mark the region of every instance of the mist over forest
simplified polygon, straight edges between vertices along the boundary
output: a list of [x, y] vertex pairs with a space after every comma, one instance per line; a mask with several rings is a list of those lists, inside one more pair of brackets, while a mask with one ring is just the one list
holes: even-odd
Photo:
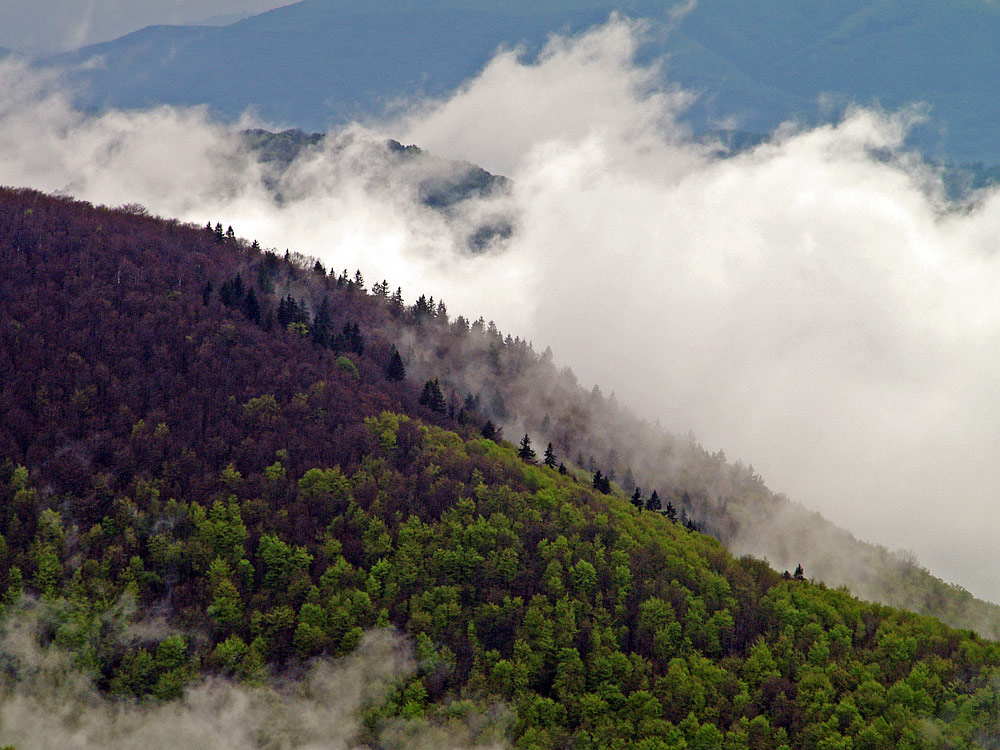
[[651, 53], [698, 5], [689, 2], [655, 23], [615, 13], [593, 27], [566, 26], [539, 43], [500, 47], [457, 87], [429, 87], [316, 133], [248, 110], [225, 121], [213, 105], [85, 106], [78, 76], [16, 55], [0, 57], [0, 389], [5, 405], [0, 431], [0, 746], [169, 747], [178, 721], [191, 730], [185, 742], [207, 747], [990, 747], [995, 744], [1000, 592], [994, 564], [1000, 448], [996, 429], [1000, 194], [991, 165], [954, 163], [916, 147], [936, 120], [925, 103], [839, 103], [827, 119], [792, 118], [765, 134], [740, 130], [738, 118], [692, 127], [713, 105], [712, 92], [680, 84], [683, 61]]

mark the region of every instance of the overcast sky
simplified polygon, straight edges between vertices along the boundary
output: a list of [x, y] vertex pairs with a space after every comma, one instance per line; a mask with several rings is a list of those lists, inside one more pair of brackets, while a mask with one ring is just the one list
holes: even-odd
[[251, 15], [290, 3], [288, 0], [4, 0], [0, 4], [0, 46], [30, 54], [44, 54], [69, 50], [90, 44], [107, 41], [147, 26], [157, 24], [191, 24], [222, 16]]

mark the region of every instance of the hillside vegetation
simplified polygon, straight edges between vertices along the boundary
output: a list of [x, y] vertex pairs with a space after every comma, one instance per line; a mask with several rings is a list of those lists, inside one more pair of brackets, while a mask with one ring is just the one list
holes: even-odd
[[[123, 700], [171, 700], [205, 673], [253, 684], [302, 670], [310, 660], [348, 654], [371, 628], [396, 628], [410, 636], [420, 667], [365, 713], [361, 741], [371, 741], [385, 723], [449, 725], [475, 713], [495, 717], [479, 727], [484, 741], [501, 732], [520, 748], [854, 748], [995, 747], [999, 646], [926, 617], [866, 602], [747, 557], [736, 559], [717, 541], [689, 527], [713, 523], [694, 498], [674, 497], [690, 523], [635, 506], [616, 487], [595, 481], [568, 456], [539, 465], [526, 438], [519, 449], [499, 439], [492, 417], [505, 399], [454, 394], [443, 371], [432, 379], [419, 373], [435, 359], [449, 363], [446, 343], [481, 337], [495, 357], [494, 372], [548, 360], [488, 324], [448, 321], [445, 307], [423, 297], [409, 308], [380, 281], [368, 294], [362, 275], [330, 274], [317, 262], [262, 250], [218, 226], [198, 228], [147, 217], [139, 205], [113, 210], [21, 190], [1, 190], [0, 200], [0, 399], [0, 588], [6, 618], [28, 608], [36, 612], [38, 641], [67, 651], [105, 693]], [[166, 619], [168, 629], [129, 627], [156, 616]], [[4, 691], [16, 687], [17, 669], [4, 672]], [[655, 507], [648, 493], [636, 492], [643, 507]]]

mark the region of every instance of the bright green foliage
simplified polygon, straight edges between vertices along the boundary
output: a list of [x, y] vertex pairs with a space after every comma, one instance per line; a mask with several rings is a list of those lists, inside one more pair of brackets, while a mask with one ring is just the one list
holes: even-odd
[[322, 470], [314, 468], [307, 471], [299, 481], [298, 486], [300, 493], [307, 498], [320, 498], [327, 497], [337, 501], [347, 500], [350, 492], [350, 485], [347, 478], [341, 473], [338, 467]]
[[264, 586], [273, 590], [287, 589], [296, 578], [305, 575], [313, 558], [304, 547], [293, 547], [283, 541], [275, 535], [264, 535], [260, 540], [258, 555], [264, 566], [264, 575], [263, 582]]
[[248, 531], [242, 520], [238, 504], [231, 498], [226, 505], [217, 500], [207, 514], [199, 505], [193, 504], [191, 508], [191, 518], [197, 530], [194, 541], [198, 544], [198, 552], [213, 559], [217, 557], [233, 564], [245, 555], [244, 543], [248, 537]]
[[221, 557], [214, 560], [209, 570], [209, 580], [212, 593], [212, 600], [205, 612], [221, 632], [231, 632], [240, 623], [244, 614], [242, 601], [236, 586], [232, 583], [229, 567]]
[[336, 366], [343, 371], [355, 379], [359, 379], [360, 375], [356, 365], [354, 363], [348, 356], [340, 356], [336, 361]]
[[[477, 707], [503, 705], [509, 708], [508, 739], [515, 748], [847, 749], [989, 746], [982, 728], [996, 726], [995, 682], [1000, 676], [1000, 647], [922, 617], [863, 602], [804, 580], [785, 580], [759, 560], [733, 558], [715, 541], [547, 467], [521, 462], [512, 446], [478, 438], [469, 439], [386, 412], [366, 420], [353, 439], [366, 450], [352, 465], [297, 467], [285, 452], [276, 472], [269, 449], [257, 469], [227, 470], [210, 507], [159, 498], [153, 477], [133, 494], [140, 502], [117, 497], [102, 522], [72, 534], [55, 511], [38, 510], [19, 557], [9, 544], [19, 530], [5, 532], [5, 585], [4, 606], [17, 607], [25, 583], [52, 603], [50, 633], [112, 693], [168, 700], [205, 669], [255, 684], [275, 670], [353, 651], [368, 628], [394, 626], [412, 634], [418, 669], [364, 716], [369, 732], [386, 722], [447, 723]], [[184, 604], [175, 618], [198, 638], [173, 637], [121, 647], [103, 626], [114, 601], [127, 594], [142, 602], [165, 596], [168, 580]], [[40, 503], [24, 475], [16, 493]]]

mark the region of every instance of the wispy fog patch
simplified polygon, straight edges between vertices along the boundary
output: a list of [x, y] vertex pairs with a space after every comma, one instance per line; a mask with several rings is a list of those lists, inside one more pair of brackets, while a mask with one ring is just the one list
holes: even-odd
[[[317, 662], [302, 678], [271, 681], [268, 687], [246, 687], [219, 679], [209, 679], [188, 690], [180, 700], [142, 705], [97, 694], [88, 678], [72, 666], [65, 655], [53, 648], [38, 647], [34, 618], [27, 617], [7, 622], [0, 643], [4, 669], [0, 681], [0, 730], [4, 742], [23, 750], [41, 750], [45, 748], [128, 750], [189, 747], [207, 750], [243, 750], [251, 748], [338, 750], [360, 747], [361, 710], [383, 699], [394, 680], [413, 672], [412, 650], [405, 640], [389, 631], [372, 631], [365, 636], [355, 654], [335, 662]], [[389, 726], [380, 742], [387, 746], [457, 748], [469, 746], [469, 734], [461, 729], [429, 729], [426, 724]]]
[[[445, 299], [452, 314], [493, 318], [502, 329], [554, 349], [558, 362], [666, 427], [754, 465], [770, 485], [869, 540], [911, 549], [934, 573], [1000, 602], [993, 540], [1000, 529], [1000, 442], [993, 415], [1000, 410], [1000, 320], [999, 289], [1000, 197], [992, 190], [961, 210], [946, 202], [939, 174], [901, 144], [916, 114], [853, 109], [837, 123], [807, 130], [793, 125], [753, 149], [723, 158], [677, 124], [691, 94], [658, 86], [656, 70], [634, 63], [643, 25], [613, 17], [607, 24], [575, 38], [554, 37], [536, 60], [503, 50], [481, 73], [446, 100], [427, 102], [385, 125], [353, 126], [304, 152], [279, 179], [280, 202], [251, 153], [198, 110], [165, 109], [86, 116], [72, 110], [56, 84], [10, 62], [0, 68], [0, 182], [66, 192], [101, 204], [143, 203], [153, 212], [201, 223], [217, 220], [266, 245], [318, 255], [329, 268], [360, 268], [369, 281], [385, 278], [412, 299], [421, 292]], [[444, 158], [468, 160], [513, 179], [511, 193], [440, 212], [420, 203], [414, 181], [383, 145], [389, 136]], [[471, 254], [461, 240], [465, 227], [496, 211], [515, 217], [513, 237], [483, 253]]]
[[[659, 66], [641, 67], [632, 62], [645, 32], [644, 24], [615, 16], [604, 26], [575, 38], [553, 36], [535, 60], [527, 60], [522, 49], [500, 51], [479, 76], [447, 100], [420, 105], [393, 127], [403, 133], [402, 139], [439, 153], [454, 154], [511, 177], [536, 148], [550, 144], [578, 144], [593, 137], [624, 153], [659, 149], [666, 134], [683, 134], [674, 118], [693, 100], [691, 95], [679, 89], [663, 90]], [[680, 149], [675, 156], [687, 156]]]

